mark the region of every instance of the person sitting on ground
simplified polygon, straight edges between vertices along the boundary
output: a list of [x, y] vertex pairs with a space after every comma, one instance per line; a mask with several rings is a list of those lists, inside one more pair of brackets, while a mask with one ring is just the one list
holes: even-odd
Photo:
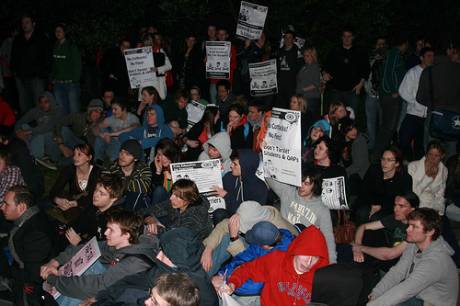
[[251, 128], [244, 111], [243, 107], [237, 104], [234, 104], [229, 107], [228, 114], [228, 121], [226, 127], [224, 127], [225, 121], [221, 120], [221, 131], [225, 131], [229, 134], [231, 141], [231, 146], [233, 150], [246, 148], [251, 149], [252, 148], [253, 134], [252, 128]]
[[328, 114], [324, 115], [324, 119], [329, 125], [329, 133], [327, 136], [332, 139], [334, 139], [338, 133], [340, 128], [339, 123], [340, 120], [347, 117], [354, 119], [354, 114], [351, 113], [352, 109], [346, 106], [343, 102], [338, 101], [330, 104]]
[[217, 224], [209, 236], [203, 242], [205, 249], [202, 255], [201, 262], [204, 268], [211, 276], [217, 273], [224, 262], [243, 251], [245, 249], [244, 238], [241, 234], [245, 234], [249, 230], [257, 223], [261, 221], [269, 221], [278, 228], [283, 228], [289, 230], [292, 235], [297, 235], [298, 231], [295, 227], [282, 217], [280, 213], [275, 207], [269, 206], [262, 206], [255, 201], [244, 201], [240, 206], [234, 215], [229, 218], [223, 220]]
[[16, 130], [16, 136], [25, 141], [28, 145], [32, 154], [38, 162], [45, 167], [53, 170], [57, 170], [55, 163], [59, 161], [59, 151], [53, 140], [53, 130], [59, 119], [62, 114], [62, 109], [56, 106], [56, 103], [53, 95], [48, 92], [44, 92], [39, 98], [37, 106], [26, 113], [17, 121], [15, 126]]
[[94, 149], [95, 151], [95, 160], [103, 161], [106, 156], [112, 161], [116, 161], [121, 144], [119, 137], [122, 133], [128, 132], [140, 125], [138, 117], [128, 111], [126, 103], [119, 101], [113, 101], [112, 106], [112, 116], [104, 119], [103, 122], [99, 124], [95, 131], [96, 136]]
[[218, 127], [216, 124], [219, 119], [219, 112], [217, 107], [213, 106], [209, 106], [204, 111], [202, 119], [193, 126], [184, 136], [184, 141], [187, 146], [187, 160], [195, 161], [203, 150], [203, 145], [210, 139], [218, 132]]
[[[2, 266], [7, 267], [8, 271], [0, 271], [3, 277], [12, 276], [12, 290], [13, 304], [21, 306], [25, 305], [36, 306], [41, 305], [43, 296], [42, 283], [40, 276], [40, 266], [48, 261], [53, 255], [53, 234], [46, 217], [35, 204], [33, 195], [25, 186], [13, 186], [8, 189], [0, 207], [5, 219], [14, 223], [14, 225], [9, 234], [9, 250], [12, 255], [13, 262], [11, 266], [7, 264]], [[4, 252], [0, 252], [0, 257], [5, 257]], [[1, 258], [0, 262], [6, 262], [6, 258]]]
[[[249, 262], [242, 265], [232, 273], [228, 279], [226, 284], [217, 284], [221, 292], [231, 294], [249, 279], [258, 282], [264, 282], [264, 287], [261, 296], [261, 306], [278, 305], [293, 305], [298, 304], [305, 305], [309, 303], [311, 298], [313, 281], [314, 274], [316, 270], [329, 264], [327, 248], [325, 240], [320, 230], [314, 226], [310, 226], [301, 232], [299, 236], [293, 241], [286, 252], [278, 250]], [[292, 291], [293, 281], [295, 281], [295, 295]]]
[[341, 147], [340, 163], [345, 169], [350, 182], [350, 192], [354, 195], [358, 194], [365, 174], [369, 167], [369, 160], [367, 140], [359, 130], [355, 122], [347, 117], [340, 120], [340, 131], [335, 141], [337, 141]]
[[[379, 220], [363, 224], [358, 227], [356, 232], [352, 250], [353, 250], [353, 258], [355, 262], [362, 262], [366, 261], [375, 262], [380, 269], [386, 270], [397, 262], [393, 259], [398, 259], [407, 247], [406, 236], [406, 232], [408, 220], [408, 215], [417, 208], [419, 207], [419, 199], [417, 195], [411, 191], [397, 196], [396, 195], [394, 203], [394, 214], [384, 217]], [[390, 261], [388, 264], [381, 261]], [[372, 233], [366, 231], [373, 231]], [[386, 231], [381, 231], [383, 229]]]
[[[202, 250], [202, 244], [190, 230], [185, 228], [174, 228], [160, 236], [160, 245], [161, 249], [152, 268], [147, 271], [131, 275], [124, 278], [97, 295], [95, 306], [130, 305], [139, 305], [138, 302], [143, 301], [150, 296], [151, 290], [158, 278], [160, 278], [166, 273], [184, 273], [190, 277], [198, 288], [200, 293], [199, 306], [213, 306], [218, 305], [218, 297], [206, 273], [199, 263], [200, 257]], [[182, 282], [178, 282], [173, 285], [180, 289]]]
[[197, 186], [193, 181], [186, 179], [179, 179], [172, 186], [170, 199], [156, 204], [143, 211], [143, 213], [149, 215], [145, 220], [147, 227], [147, 231], [151, 234], [157, 234], [161, 231], [161, 227], [169, 230], [173, 228], [182, 227], [187, 228], [194, 232], [198, 239], [202, 240], [208, 236], [212, 230], [212, 223], [208, 213], [210, 204], [204, 196], [200, 196]]
[[180, 150], [174, 142], [170, 139], [165, 138], [159, 141], [155, 149], [155, 156], [152, 163], [149, 165], [152, 173], [152, 186], [151, 205], [155, 205], [168, 199], [170, 195], [172, 186], [172, 177], [170, 168], [170, 164], [180, 161]]
[[219, 132], [213, 136], [207, 141], [203, 145], [203, 152], [199, 155], [198, 160], [200, 161], [212, 159], [220, 159], [221, 163], [222, 171], [222, 177], [226, 174], [231, 171], [231, 166], [232, 162], [230, 157], [232, 153], [230, 137], [226, 132]]
[[282, 217], [286, 219], [292, 224], [301, 224], [307, 227], [311, 225], [315, 225], [322, 231], [327, 243], [329, 255], [329, 262], [334, 263], [337, 261], [336, 250], [330, 211], [323, 203], [321, 198], [322, 188], [322, 180], [321, 173], [316, 169], [312, 167], [304, 167], [302, 173], [302, 183], [300, 187], [296, 187], [288, 184], [279, 182], [271, 178], [267, 177], [265, 179], [268, 185], [280, 199], [280, 210]]
[[143, 303], [147, 306], [170, 306], [194, 306], [203, 305], [200, 303], [201, 297], [201, 293], [198, 287], [196, 286], [191, 277], [184, 273], [170, 273], [161, 275], [157, 280], [154, 287], [152, 288], [150, 297]]
[[364, 177], [360, 196], [358, 197], [357, 204], [355, 208], [356, 223], [360, 224], [381, 219], [385, 216], [392, 214], [392, 210], [394, 203], [395, 196], [399, 194], [404, 194], [412, 190], [412, 178], [403, 167], [402, 154], [400, 150], [394, 146], [390, 146], [382, 155], [380, 164], [370, 166]]
[[428, 208], [419, 208], [409, 214], [406, 240], [409, 244], [398, 263], [390, 269], [375, 287], [369, 296], [368, 306], [401, 305], [412, 305], [421, 306], [425, 303], [431, 305], [453, 306], [457, 305], [459, 285], [458, 273], [455, 265], [450, 256], [453, 252], [441, 236], [441, 218], [435, 210]]
[[[246, 233], [245, 237], [246, 241], [249, 245], [246, 249], [234, 257], [231, 262], [221, 268], [218, 275], [212, 277], [212, 283], [222, 283], [224, 277], [232, 274], [234, 270], [246, 262], [250, 262], [260, 257], [273, 252], [274, 250], [286, 251], [291, 243], [294, 239], [294, 236], [286, 229], [279, 229], [274, 225], [267, 221], [261, 221], [256, 224]], [[264, 285], [263, 283], [258, 283], [251, 280], [248, 280], [234, 292], [238, 297], [233, 296], [244, 305], [245, 299], [253, 299], [246, 296], [259, 296]]]
[[103, 172], [116, 175], [122, 179], [126, 197], [126, 204], [134, 210], [142, 208], [141, 206], [137, 207], [137, 205], [140, 200], [142, 194], [149, 194], [151, 185], [152, 174], [148, 166], [144, 162], [144, 154], [141, 145], [135, 140], [131, 139], [124, 142], [121, 146], [118, 156], [118, 160], [114, 162], [110, 168]]
[[173, 139], [173, 134], [169, 126], [164, 123], [164, 119], [162, 116], [162, 111], [160, 111], [161, 107], [156, 104], [152, 104], [154, 105], [148, 107], [145, 112], [146, 114], [145, 124], [130, 131], [120, 135], [120, 141], [123, 142], [129, 139], [134, 139], [140, 142], [142, 149], [148, 153], [147, 156], [151, 156], [149, 161], [153, 161], [152, 154], [149, 152], [153, 151], [157, 144], [161, 139], [166, 138]]
[[172, 120], [176, 120], [179, 122], [180, 128], [185, 131], [188, 125], [188, 114], [186, 108], [188, 101], [188, 92], [183, 89], [177, 91], [174, 96], [174, 101], [166, 101], [164, 104], [164, 110], [166, 123]]
[[9, 154], [9, 159], [11, 164], [20, 168], [23, 178], [31, 193], [37, 198], [41, 198], [44, 191], [44, 179], [43, 174], [39, 166], [35, 163], [35, 159], [31, 154], [27, 144], [21, 139], [17, 137], [11, 132], [0, 127], [0, 148], [4, 148]]
[[101, 172], [99, 166], [93, 166], [93, 151], [90, 145], [86, 144], [75, 145], [73, 157], [73, 165], [62, 168], [54, 184], [49, 193], [49, 200], [57, 206], [61, 210], [68, 221], [75, 220], [81, 212], [91, 206], [94, 191], [96, 186], [96, 182]]
[[[143, 118], [142, 122], [144, 126], [146, 122], [146, 114], [145, 110], [147, 107], [151, 107], [154, 105], [158, 105], [159, 101], [161, 101], [157, 90], [152, 86], [148, 86], [143, 88], [142, 89], [141, 91], [142, 99], [138, 107], [137, 112], [136, 112], [138, 116]], [[159, 108], [158, 112], [162, 112], [161, 116], [164, 118], [163, 108]]]
[[2, 203], [6, 192], [10, 187], [18, 185], [25, 185], [24, 179], [23, 179], [20, 168], [16, 166], [10, 164], [10, 157], [8, 152], [5, 148], [0, 148], [0, 203]]
[[65, 305], [78, 305], [82, 300], [96, 296], [99, 292], [108, 288], [119, 280], [126, 276], [150, 269], [154, 261], [154, 257], [158, 250], [156, 244], [147, 236], [139, 237], [143, 227], [142, 218], [129, 211], [121, 210], [116, 210], [107, 216], [107, 228], [105, 232], [106, 241], [98, 242], [101, 256], [82, 276], [69, 276], [59, 275], [58, 268], [69, 261], [83, 246], [68, 248], [45, 265], [40, 268], [40, 275], [46, 282], [54, 287], [62, 294], [57, 300], [58, 304]]
[[329, 134], [330, 127], [326, 120], [322, 119], [323, 120], [316, 121], [311, 127], [306, 138], [302, 139], [302, 162], [305, 164], [312, 164], [314, 160], [314, 151], [319, 140], [325, 136]]
[[75, 246], [83, 242], [89, 241], [92, 237], [96, 237], [98, 241], [106, 240], [104, 234], [107, 227], [107, 217], [114, 209], [124, 208], [125, 202], [123, 195], [123, 184], [120, 178], [114, 175], [103, 175], [97, 178], [96, 187], [92, 197], [92, 205], [83, 211], [81, 215], [73, 222], [69, 224], [69, 228], [65, 231], [65, 236], [70, 244]]
[[[223, 178], [223, 188], [215, 186], [214, 188], [218, 196], [224, 198], [225, 202], [225, 209], [227, 217], [234, 214], [242, 202], [252, 200], [264, 205], [266, 204], [268, 193], [268, 189], [265, 183], [256, 176], [256, 171], [259, 165], [259, 156], [251, 150], [247, 149], [239, 149], [241, 150], [234, 151], [230, 157], [232, 162], [231, 167], [231, 172], [227, 173]], [[225, 216], [224, 212], [220, 213]], [[224, 218], [220, 217], [220, 221]]]
[[95, 139], [94, 130], [100, 122], [102, 118], [103, 108], [103, 102], [99, 99], [92, 99], [88, 104], [86, 112], [71, 113], [59, 119], [54, 132], [54, 140], [62, 154], [66, 158], [72, 157], [74, 152], [73, 149], [77, 144], [87, 143], [94, 147]]

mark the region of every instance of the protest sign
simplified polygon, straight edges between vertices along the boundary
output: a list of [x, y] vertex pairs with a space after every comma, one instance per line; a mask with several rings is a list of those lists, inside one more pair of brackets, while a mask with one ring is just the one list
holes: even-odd
[[187, 104], [186, 109], [188, 116], [188, 124], [189, 126], [193, 126], [195, 124], [200, 121], [203, 116], [206, 106], [198, 102], [192, 100]]
[[238, 21], [236, 32], [236, 35], [245, 38], [252, 40], [259, 39], [263, 31], [266, 18], [267, 17], [268, 7], [254, 4], [247, 2], [242, 1], [241, 3]]
[[[92, 266], [101, 255], [98, 243], [95, 236], [90, 240], [72, 257], [70, 261], [60, 267], [58, 271], [60, 276], [64, 276], [68, 277], [73, 276], [81, 276], [86, 270]], [[43, 282], [43, 289], [52, 295], [56, 300], [61, 294], [57, 290], [46, 282]]]
[[153, 84], [155, 76], [153, 56], [151, 47], [144, 47], [140, 48], [128, 49], [124, 50], [124, 54], [130, 82], [130, 85], [132, 89], [143, 87]]
[[207, 54], [206, 63], [206, 77], [213, 79], [230, 79], [230, 60], [231, 46], [231, 42], [227, 41], [206, 41], [206, 56]]
[[334, 210], [343, 209], [349, 209], [347, 201], [345, 179], [342, 175], [339, 177], [331, 178], [327, 178], [323, 179], [322, 186], [322, 200], [325, 205], [331, 209], [336, 209]]
[[257, 63], [249, 63], [250, 83], [250, 92], [251, 96], [264, 96], [274, 94], [276, 94], [278, 90], [277, 85], [277, 74], [276, 59], [266, 61]]
[[272, 178], [280, 182], [297, 186], [301, 186], [301, 127], [300, 112], [277, 108], [273, 108], [271, 116], [269, 120], [267, 132], [265, 136], [263, 150], [264, 172], [266, 177]]
[[188, 179], [194, 181], [200, 193], [208, 199], [210, 203], [210, 212], [211, 212], [219, 208], [225, 208], [225, 203], [222, 198], [215, 196], [214, 186], [222, 187], [221, 162], [217, 159], [213, 159], [213, 160], [197, 161], [190, 162], [174, 163], [170, 165], [172, 178], [173, 183], [180, 179]]

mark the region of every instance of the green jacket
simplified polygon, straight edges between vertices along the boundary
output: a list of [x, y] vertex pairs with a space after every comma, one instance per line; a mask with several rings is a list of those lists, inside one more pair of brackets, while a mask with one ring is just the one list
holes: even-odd
[[406, 73], [406, 69], [405, 62], [398, 48], [394, 47], [387, 52], [385, 61], [383, 67], [379, 94], [382, 96], [387, 96], [398, 92], [399, 87]]
[[67, 39], [62, 43], [56, 42], [56, 43], [53, 49], [53, 58], [51, 74], [51, 80], [56, 81], [71, 81], [74, 83], [79, 83], [81, 75], [81, 58], [80, 53], [75, 43]]

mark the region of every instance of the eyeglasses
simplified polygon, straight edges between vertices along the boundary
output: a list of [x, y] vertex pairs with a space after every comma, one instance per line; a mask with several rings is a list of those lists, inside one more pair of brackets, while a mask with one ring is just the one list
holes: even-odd
[[383, 156], [380, 160], [383, 162], [395, 162], [396, 160], [397, 159], [387, 158], [383, 158]]

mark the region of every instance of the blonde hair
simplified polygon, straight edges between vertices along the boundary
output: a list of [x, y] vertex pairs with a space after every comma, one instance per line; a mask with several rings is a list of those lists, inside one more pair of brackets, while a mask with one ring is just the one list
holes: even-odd
[[303, 54], [305, 54], [307, 52], [311, 53], [312, 58], [314, 63], [318, 63], [318, 60], [317, 51], [315, 47], [308, 47], [304, 49]]

